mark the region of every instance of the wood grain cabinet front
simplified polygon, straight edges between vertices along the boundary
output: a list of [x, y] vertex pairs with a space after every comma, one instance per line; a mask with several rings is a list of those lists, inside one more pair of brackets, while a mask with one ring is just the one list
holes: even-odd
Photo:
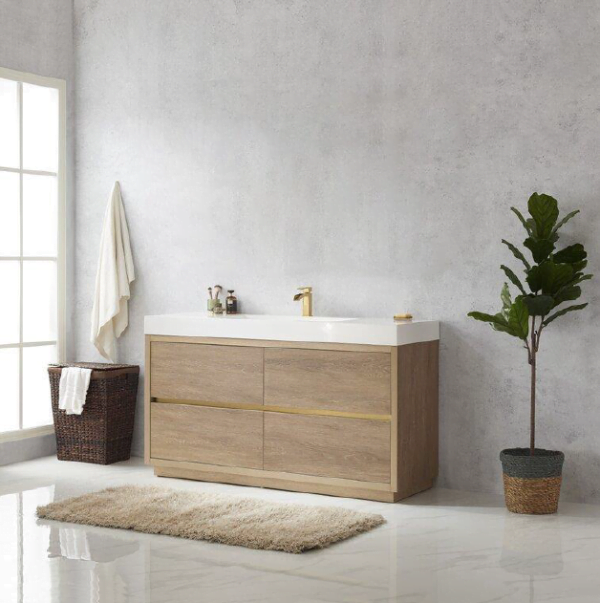
[[152, 458], [174, 461], [185, 461], [218, 465], [262, 469], [263, 465], [263, 419], [262, 412], [211, 408], [178, 404], [151, 403], [151, 422], [152, 426], [150, 445]]
[[265, 404], [282, 407], [337, 411], [364, 414], [376, 414], [389, 415], [391, 406], [391, 358], [389, 353], [379, 353], [270, 348], [265, 350]]
[[263, 405], [263, 350], [259, 348], [163, 342], [151, 342], [151, 396], [155, 398], [212, 402], [239, 403], [257, 405]]
[[438, 464], [438, 340], [395, 346], [379, 346], [250, 340], [227, 340], [204, 337], [148, 336], [146, 346], [145, 405], [145, 457], [159, 475], [354, 497], [392, 502], [432, 487]]
[[390, 426], [389, 422], [335, 417], [294, 415], [274, 413], [265, 413], [264, 434], [264, 470], [287, 472], [324, 477], [347, 479], [368, 482], [390, 483]]

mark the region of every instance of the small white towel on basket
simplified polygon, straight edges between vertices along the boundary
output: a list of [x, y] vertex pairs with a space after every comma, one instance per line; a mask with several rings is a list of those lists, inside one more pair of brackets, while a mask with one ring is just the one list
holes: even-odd
[[75, 414], [80, 415], [85, 404], [87, 392], [89, 386], [92, 370], [90, 369], [75, 367], [64, 367], [61, 372], [61, 377], [59, 387], [59, 409], [65, 410], [67, 415]]
[[116, 340], [123, 332], [128, 324], [128, 301], [130, 297], [130, 284], [135, 278], [128, 228], [122, 201], [119, 182], [115, 182], [105, 213], [101, 242], [92, 316], [91, 341], [102, 356], [111, 362], [115, 362], [116, 354]]

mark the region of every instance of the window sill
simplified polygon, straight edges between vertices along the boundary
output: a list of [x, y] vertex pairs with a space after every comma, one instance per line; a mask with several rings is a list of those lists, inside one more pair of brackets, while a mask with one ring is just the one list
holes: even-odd
[[48, 425], [33, 428], [17, 430], [13, 431], [0, 433], [0, 443], [16, 441], [52, 434], [54, 433], [54, 425]]

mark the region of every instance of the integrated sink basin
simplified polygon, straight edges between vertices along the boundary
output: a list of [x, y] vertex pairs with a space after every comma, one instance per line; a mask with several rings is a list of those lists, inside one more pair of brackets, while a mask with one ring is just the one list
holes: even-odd
[[320, 322], [337, 322], [355, 320], [350, 318], [328, 317], [282, 317], [285, 319], [290, 319], [302, 321], [313, 322], [313, 321]]
[[229, 320], [237, 320], [241, 319], [245, 320], [280, 321], [288, 321], [292, 320], [301, 321], [331, 322], [355, 320], [351, 318], [329, 317], [319, 317], [287, 316], [265, 315], [237, 314], [239, 315], [227, 315], [211, 317], [207, 316], [206, 318], [225, 318]]
[[392, 319], [366, 318], [279, 316], [243, 314], [233, 315], [209, 316], [204, 312], [145, 316], [145, 334], [150, 335], [202, 337], [287, 341], [396, 346], [439, 339], [439, 321], [415, 320], [397, 323]]

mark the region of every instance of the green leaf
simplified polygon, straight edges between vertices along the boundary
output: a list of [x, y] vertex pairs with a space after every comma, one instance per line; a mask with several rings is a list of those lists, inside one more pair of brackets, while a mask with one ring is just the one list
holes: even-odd
[[504, 332], [515, 337], [522, 338], [520, 330], [516, 331], [508, 322], [506, 318], [500, 313], [493, 315], [476, 311], [472, 311], [467, 315], [479, 321], [485, 322], [491, 325], [493, 329], [500, 332]]
[[489, 323], [494, 323], [498, 321], [497, 315], [493, 315], [481, 312], [476, 311], [468, 312], [468, 316], [473, 318], [476, 320]]
[[508, 287], [508, 283], [504, 283], [504, 286], [502, 287], [502, 291], [500, 291], [500, 298], [502, 302], [502, 310], [508, 312], [508, 311], [512, 305], [512, 299], [510, 295], [510, 290]]
[[525, 266], [528, 271], [531, 267], [529, 263], [521, 251], [512, 244], [506, 240], [502, 239], [502, 243], [506, 245], [510, 249], [514, 256], [522, 262]]
[[554, 198], [548, 195], [535, 192], [531, 196], [528, 201], [528, 210], [536, 225], [537, 238], [541, 239], [545, 239], [549, 238], [558, 219], [559, 213], [557, 202]]
[[572, 267], [568, 264], [556, 264], [549, 259], [538, 266], [533, 266], [529, 272], [527, 278], [527, 282], [531, 288], [532, 292], [536, 293], [541, 290], [544, 295], [554, 295], [559, 289], [567, 284], [572, 280], [574, 275]]
[[523, 295], [527, 295], [526, 294], [525, 290], [521, 282], [511, 269], [504, 265], [501, 265], [501, 268], [512, 283], [520, 290]]
[[569, 285], [576, 285], [582, 282], [587, 280], [591, 280], [594, 276], [590, 274], [584, 275], [585, 274], [581, 274], [579, 275], [575, 275], [576, 278], [569, 283]]
[[555, 233], [563, 226], [572, 218], [577, 214], [581, 211], [580, 210], [576, 210], [569, 213], [557, 223], [553, 230], [553, 233]]
[[540, 263], [547, 259], [554, 249], [554, 244], [549, 239], [536, 239], [529, 237], [524, 242], [524, 244], [532, 253], [533, 258], [536, 263]]
[[509, 208], [515, 213], [524, 227], [527, 231], [529, 235], [536, 235], [535, 228], [535, 223], [531, 220], [526, 220], [520, 211], [514, 207]]
[[529, 296], [523, 297], [523, 301], [526, 306], [530, 316], [546, 316], [555, 305], [555, 300], [551, 296], [541, 295], [539, 296]]
[[540, 266], [533, 266], [530, 270], [527, 275], [526, 280], [530, 288], [533, 293], [537, 293], [542, 287], [542, 272]]
[[528, 324], [529, 314], [526, 306], [523, 300], [523, 297], [518, 297], [513, 303], [509, 311], [508, 324], [509, 328], [520, 338], [525, 340], [528, 335]]
[[551, 287], [548, 291], [544, 291], [544, 293], [555, 295], [554, 294], [561, 288], [569, 283], [573, 279], [574, 273], [573, 268], [568, 264], [554, 264], [554, 277], [553, 282]]
[[476, 311], [468, 312], [468, 316], [475, 319], [479, 321], [488, 323], [494, 327], [494, 328], [499, 327], [497, 330], [506, 329], [508, 328], [508, 321], [500, 314], [493, 315], [481, 312]]
[[542, 322], [542, 326], [546, 326], [557, 318], [566, 314], [570, 312], [577, 311], [584, 309], [588, 305], [586, 302], [585, 304], [577, 305], [570, 306], [561, 310], [550, 316]]
[[574, 272], [581, 272], [586, 268], [588, 263], [586, 259], [582, 261], [573, 263], [572, 265]]
[[508, 317], [507, 319], [508, 313], [506, 316], [502, 313], [499, 313], [493, 316], [498, 320], [491, 325], [493, 329], [499, 332], [505, 332], [513, 336], [517, 336], [508, 325]]
[[577, 299], [581, 296], [581, 288], [577, 286], [568, 285], [570, 286], [564, 287], [557, 292], [553, 299], [554, 303], [553, 307], [555, 307], [566, 301], [573, 301]]
[[587, 254], [582, 244], [576, 243], [578, 244], [571, 245], [554, 254], [553, 259], [554, 263], [560, 263], [573, 264], [581, 262], [587, 258]]

